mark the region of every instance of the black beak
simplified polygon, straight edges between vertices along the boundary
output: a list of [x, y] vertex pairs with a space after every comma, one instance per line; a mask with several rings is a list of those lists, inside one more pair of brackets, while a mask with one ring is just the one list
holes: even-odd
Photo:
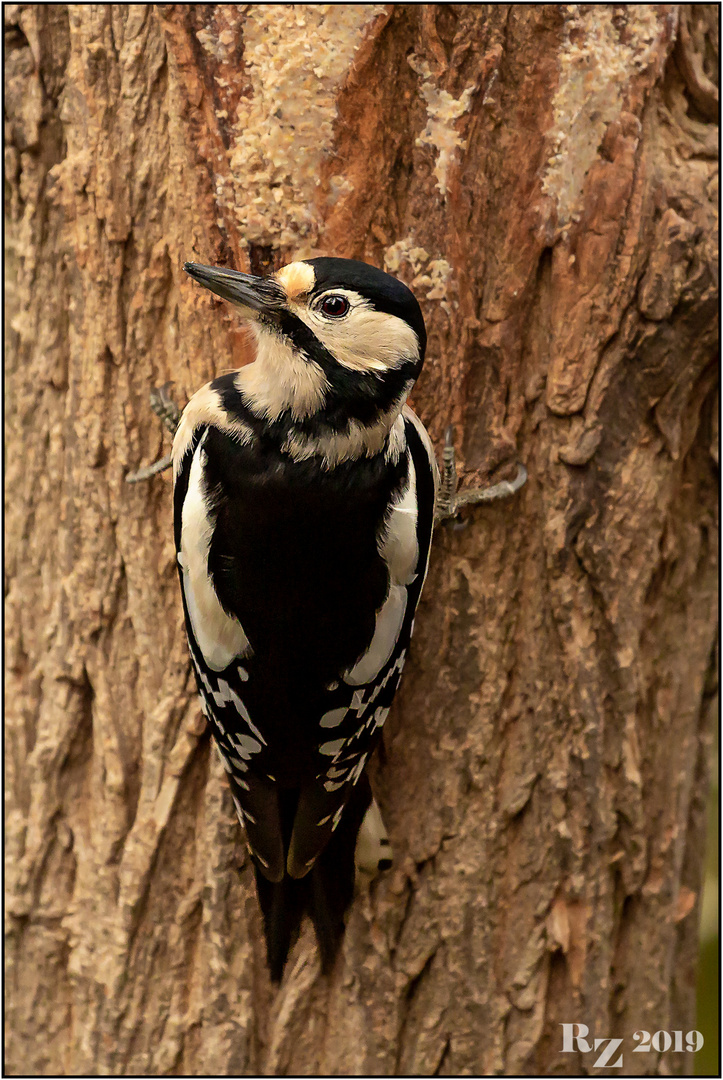
[[285, 308], [286, 294], [280, 285], [271, 278], [263, 278], [220, 267], [214, 267], [186, 262], [183, 267], [184, 271], [206, 288], [225, 300], [258, 314], [270, 317], [278, 316]]

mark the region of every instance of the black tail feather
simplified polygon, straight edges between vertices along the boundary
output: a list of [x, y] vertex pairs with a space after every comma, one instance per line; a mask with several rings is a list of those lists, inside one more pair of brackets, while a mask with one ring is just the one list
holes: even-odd
[[288, 954], [298, 936], [302, 916], [308, 905], [309, 883], [307, 879], [295, 880], [287, 876], [280, 882], [274, 883], [267, 880], [256, 867], [256, 880], [258, 897], [263, 916], [268, 964], [272, 980], [277, 982], [281, 980]]
[[344, 916], [354, 896], [355, 866], [354, 857], [358, 831], [371, 801], [371, 791], [367, 777], [363, 775], [345, 807], [338, 828], [306, 877], [298, 880], [287, 876], [279, 883], [271, 883], [256, 869], [257, 892], [263, 916], [269, 968], [272, 980], [280, 982], [288, 955], [297, 938], [303, 914], [307, 911], [313, 923], [318, 945], [323, 973], [327, 974], [332, 970], [344, 933]]

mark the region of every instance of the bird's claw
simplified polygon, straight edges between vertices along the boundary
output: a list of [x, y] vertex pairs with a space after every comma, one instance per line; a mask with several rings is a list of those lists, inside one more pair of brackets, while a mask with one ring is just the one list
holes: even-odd
[[181, 411], [170, 396], [169, 390], [173, 383], [167, 382], [162, 386], [151, 390], [150, 397], [150, 404], [152, 409], [161, 420], [172, 435], [175, 435], [181, 415]]
[[[150, 405], [152, 410], [160, 419], [169, 432], [173, 435], [177, 429], [181, 414], [181, 411], [170, 396], [169, 390], [172, 384], [167, 381], [163, 386], [152, 389], [150, 393]], [[153, 476], [171, 467], [172, 463], [171, 455], [167, 455], [155, 462], [136, 471], [126, 474], [125, 479], [127, 483], [135, 483], [149, 479]]]
[[441, 473], [442, 473], [435, 517], [437, 522], [447, 521], [456, 518], [462, 507], [495, 501], [513, 495], [522, 488], [529, 476], [524, 465], [518, 462], [516, 477], [511, 481], [505, 480], [486, 488], [473, 488], [457, 491], [458, 480], [455, 461], [455, 453], [453, 441], [454, 430], [451, 425], [446, 429]]

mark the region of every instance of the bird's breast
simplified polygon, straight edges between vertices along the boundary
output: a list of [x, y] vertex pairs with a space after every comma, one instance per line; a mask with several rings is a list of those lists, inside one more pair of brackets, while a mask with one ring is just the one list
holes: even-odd
[[301, 681], [308, 690], [314, 684], [325, 685], [354, 664], [374, 636], [376, 616], [387, 596], [390, 584], [387, 564], [380, 551], [380, 539], [389, 502], [400, 482], [399, 469], [372, 460], [329, 471], [316, 462], [286, 463], [256, 455], [247, 447], [229, 447], [227, 437], [210, 432], [206, 442], [205, 484], [214, 521], [207, 565], [222, 608], [234, 616], [244, 629], [258, 662], [290, 680]]

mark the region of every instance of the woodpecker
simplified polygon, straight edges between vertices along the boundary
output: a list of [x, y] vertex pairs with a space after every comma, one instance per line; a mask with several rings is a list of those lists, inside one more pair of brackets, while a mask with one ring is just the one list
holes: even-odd
[[183, 268], [194, 280], [236, 307], [255, 337], [255, 361], [206, 384], [191, 398], [180, 419], [173, 443], [175, 543], [189, 646], [202, 705], [222, 760], [254, 865], [271, 977], [278, 982], [305, 911], [312, 918], [324, 972], [333, 967], [354, 889], [355, 865], [369, 871], [387, 866], [391, 848], [365, 771], [398, 687], [427, 570], [439, 481], [435, 457], [427, 432], [405, 401], [423, 365], [427, 334], [419, 304], [405, 284], [364, 262], [326, 257], [293, 262], [267, 278], [188, 262]]

